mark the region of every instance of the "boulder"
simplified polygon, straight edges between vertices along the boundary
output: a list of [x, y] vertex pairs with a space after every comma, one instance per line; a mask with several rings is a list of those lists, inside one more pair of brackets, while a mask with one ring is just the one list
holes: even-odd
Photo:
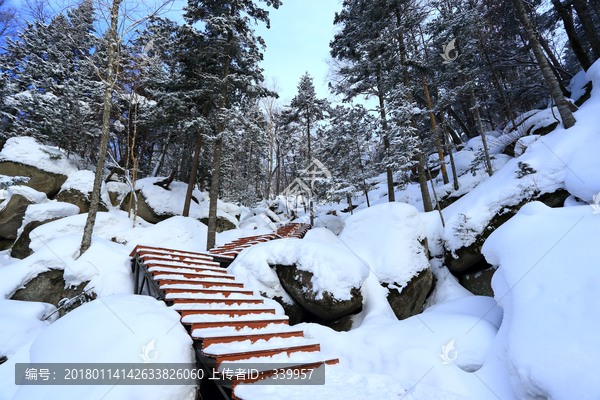
[[35, 203], [26, 197], [19, 194], [13, 194], [8, 201], [8, 202], [0, 212], [0, 239], [13, 240], [13, 241], [17, 238], [18, 230], [21, 226], [28, 206]]
[[[141, 218], [150, 223], [156, 224], [169, 218], [175, 216], [174, 214], [157, 214], [153, 208], [147, 202], [146, 198], [141, 190], [136, 190], [137, 202], [137, 215]], [[133, 195], [130, 193], [125, 197], [121, 203], [121, 209], [128, 212], [130, 197]]]
[[30, 165], [4, 160], [6, 161], [0, 161], [0, 175], [20, 177], [26, 177], [30, 179], [25, 183], [22, 183], [23, 186], [27, 186], [45, 194], [50, 198], [54, 196], [60, 191], [61, 187], [67, 179], [67, 175], [58, 174], [42, 170]]
[[351, 314], [334, 321], [328, 322], [326, 325], [330, 328], [338, 332], [346, 332], [351, 330], [352, 328], [353, 322], [352, 318], [353, 318], [355, 314]]
[[[530, 199], [525, 199], [518, 204], [513, 206], [506, 206], [499, 211], [489, 222], [485, 229], [478, 235], [474, 243], [468, 246], [462, 247], [454, 252], [456, 257], [451, 254], [446, 254], [446, 265], [453, 274], [459, 276], [473, 269], [484, 269], [488, 267], [482, 254], [481, 249], [485, 241], [491, 233], [511, 218], [526, 204], [533, 201], [539, 201], [550, 207], [562, 207], [565, 201], [570, 195], [565, 189], [558, 189], [557, 191], [535, 196]], [[484, 266], [484, 268], [478, 268], [478, 266]]]
[[428, 268], [421, 271], [406, 284], [400, 291], [396, 285], [385, 283], [381, 285], [388, 289], [387, 300], [398, 319], [402, 320], [420, 313], [422, 309], [428, 294], [432, 288], [433, 284], [433, 275], [430, 269]]
[[31, 242], [30, 235], [33, 230], [38, 227], [45, 224], [56, 220], [61, 218], [55, 218], [42, 221], [34, 221], [27, 223], [23, 230], [16, 241], [14, 243], [11, 250], [11, 257], [19, 259], [23, 259], [33, 254], [33, 250], [29, 248]]
[[459, 281], [461, 285], [472, 293], [476, 295], [494, 297], [494, 293], [491, 284], [492, 278], [498, 267], [492, 267], [485, 270], [476, 272], [468, 273], [460, 276]]
[[[24, 288], [17, 290], [11, 298], [13, 300], [41, 302], [52, 304], [57, 307], [64, 305], [68, 300], [82, 294], [85, 287], [89, 282], [84, 282], [75, 287], [65, 287], [64, 270], [51, 270], [40, 274], [27, 283]], [[87, 301], [93, 300], [96, 296], [92, 293], [88, 292], [77, 301], [74, 301], [59, 311], [59, 316], [61, 316]]]
[[130, 188], [128, 184], [120, 182], [107, 182], [106, 186], [111, 204], [115, 207], [119, 207], [127, 194], [130, 193]]
[[[91, 201], [91, 193], [84, 193], [74, 188], [70, 188], [65, 190], [61, 190], [56, 198], [59, 202], [63, 202], [72, 204], [77, 206], [80, 210], [80, 214], [89, 212], [90, 205]], [[108, 210], [107, 206], [101, 199], [99, 206], [98, 211], [103, 212], [107, 212]]]
[[[221, 233], [228, 230], [236, 229], [237, 227], [236, 225], [227, 219], [223, 217], [219, 216], [217, 216], [217, 222], [216, 231], [217, 233]], [[199, 221], [208, 226], [208, 218], [201, 218]]]
[[326, 321], [331, 321], [339, 319], [356, 311], [361, 308], [363, 298], [359, 288], [352, 288], [350, 291], [351, 298], [347, 300], [336, 299], [329, 291], [323, 291], [320, 297], [313, 289], [312, 278], [313, 280], [313, 273], [301, 270], [294, 266], [276, 265], [275, 268], [281, 283], [284, 288], [305, 310]]

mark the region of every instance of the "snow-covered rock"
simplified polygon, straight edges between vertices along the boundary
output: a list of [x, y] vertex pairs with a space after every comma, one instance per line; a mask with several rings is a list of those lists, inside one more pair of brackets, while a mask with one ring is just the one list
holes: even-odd
[[[348, 314], [360, 308], [362, 300], [358, 291], [369, 272], [368, 267], [341, 243], [334, 234], [325, 229], [321, 228], [324, 234], [331, 236], [326, 242], [320, 238], [312, 241], [310, 235], [304, 239], [283, 239], [259, 244], [243, 251], [227, 270], [254, 290], [270, 298], [281, 298], [284, 303], [293, 304], [292, 298], [309, 311], [327, 320], [332, 320]], [[296, 280], [296, 276], [302, 278]]]
[[600, 290], [597, 261], [600, 257], [600, 252], [597, 241], [600, 217], [589, 205], [554, 209], [537, 202], [524, 206], [519, 213], [490, 236], [482, 249], [488, 262], [499, 267], [492, 281], [495, 296], [505, 313], [497, 338], [496, 355], [507, 365], [517, 396], [521, 399], [544, 398], [558, 400], [600, 398], [600, 387], [597, 382], [597, 350], [600, 346]]
[[38, 203], [42, 203], [48, 201], [45, 194], [24, 186], [13, 186], [8, 189], [8, 197], [3, 203], [0, 210], [0, 238], [7, 240], [15, 240], [18, 235], [19, 229], [22, 225], [28, 206]]
[[[144, 354], [144, 347], [153, 342], [154, 350], [150, 355], [155, 358], [154, 363], [193, 364], [194, 358], [191, 338], [179, 322], [181, 316], [163, 303], [148, 296], [119, 295], [102, 298], [86, 304], [71, 312], [42, 331], [33, 342], [30, 349], [30, 362], [38, 363], [143, 363], [140, 354]], [[183, 400], [194, 400], [196, 393], [196, 387], [192, 385], [149, 386], [145, 385], [117, 385], [113, 387], [98, 385], [41, 386], [21, 385], [12, 399], [16, 400], [54, 398], [66, 400], [76, 400], [98, 398], [123, 399], [142, 398], [150, 400], [178, 399]], [[12, 373], [14, 385], [14, 368]]]
[[34, 253], [29, 246], [31, 242], [30, 233], [37, 227], [54, 220], [78, 214], [80, 211], [78, 207], [72, 204], [54, 201], [45, 203], [28, 205], [22, 224], [17, 233], [18, 237], [11, 249], [11, 257], [22, 259]]
[[24, 185], [45, 193], [50, 197], [58, 193], [62, 185], [66, 180], [68, 176], [77, 171], [76, 166], [67, 158], [65, 154], [56, 148], [42, 145], [33, 138], [29, 137], [15, 137], [8, 139], [0, 154], [0, 175], [29, 178]]
[[[61, 189], [56, 198], [59, 201], [73, 204], [80, 208], [80, 213], [86, 213], [89, 211], [93, 189], [95, 172], [83, 170], [72, 173], [62, 186]], [[112, 205], [110, 199], [105, 183], [103, 181], [101, 188], [101, 198], [99, 206], [99, 211], [108, 211], [108, 207]]]

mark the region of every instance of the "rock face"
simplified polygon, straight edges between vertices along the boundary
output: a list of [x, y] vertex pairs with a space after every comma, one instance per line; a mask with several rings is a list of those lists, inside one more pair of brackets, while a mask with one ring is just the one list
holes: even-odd
[[[12, 300], [43, 302], [52, 304], [58, 307], [60, 307], [65, 299], [70, 299], [81, 294], [88, 282], [84, 282], [76, 287], [65, 288], [65, 281], [63, 277], [64, 270], [51, 270], [40, 274], [25, 285], [25, 288], [19, 290], [12, 296]], [[94, 299], [95, 295], [86, 294], [84, 299], [80, 301], [76, 301], [59, 311], [59, 316], [63, 316], [66, 312], [70, 311], [85, 302]]]
[[293, 266], [275, 265], [276, 271], [282, 285], [285, 289], [305, 310], [326, 321], [331, 321], [339, 319], [356, 311], [361, 307], [363, 298], [360, 292], [360, 288], [352, 288], [350, 292], [352, 298], [348, 300], [340, 300], [335, 298], [327, 291], [323, 292], [322, 297], [317, 300], [317, 294], [313, 289], [312, 281], [313, 274], [308, 271], [303, 271]]
[[39, 221], [33, 221], [27, 224], [24, 228], [22, 233], [14, 243], [11, 250], [11, 257], [20, 259], [24, 259], [34, 253], [29, 247], [31, 242], [30, 235], [33, 230], [38, 227], [47, 223], [60, 219], [61, 218], [54, 218], [49, 220]]
[[[80, 210], [80, 214], [89, 212], [90, 205], [91, 193], [83, 193], [76, 189], [71, 188], [69, 189], [60, 191], [56, 199], [59, 201], [76, 205]], [[98, 211], [104, 212], [109, 211], [107, 207], [101, 200]]]
[[459, 279], [460, 284], [472, 293], [476, 295], [494, 297], [494, 293], [491, 284], [492, 278], [498, 267], [494, 267], [481, 271], [464, 274]]
[[[235, 224], [223, 217], [222, 217], [217, 216], [217, 221], [216, 232], [219, 233], [229, 230], [235, 229], [237, 228]], [[199, 221], [208, 226], [208, 218], [203, 218]]]
[[547, 193], [532, 199], [527, 199], [514, 206], [509, 206], [505, 207], [492, 218], [485, 229], [478, 236], [475, 242], [468, 246], [455, 250], [456, 258], [449, 254], [446, 257], [446, 265], [453, 274], [457, 275], [461, 275], [480, 264], [488, 268], [484, 258], [481, 253], [481, 249], [485, 241], [491, 233], [515, 215], [519, 210], [523, 206], [529, 202], [535, 201], [539, 201], [550, 207], [561, 207], [570, 194], [565, 189], [559, 189], [552, 193]]
[[31, 178], [27, 183], [22, 183], [23, 186], [27, 186], [44, 193], [50, 198], [56, 195], [60, 191], [61, 187], [67, 179], [67, 176], [61, 174], [57, 174], [45, 171], [32, 166], [10, 161], [0, 161], [0, 175], [13, 176], [19, 176]]
[[382, 283], [382, 286], [386, 287], [389, 292], [387, 298], [388, 302], [399, 320], [405, 319], [421, 312], [427, 296], [433, 285], [433, 275], [430, 269], [426, 268], [413, 277], [401, 291], [387, 283]]
[[[146, 221], [155, 224], [165, 220], [173, 216], [175, 216], [171, 214], [164, 214], [160, 215], [155, 212], [148, 204], [144, 195], [141, 190], [136, 190], [137, 200], [137, 215]], [[121, 203], [121, 210], [128, 211], [129, 204], [130, 198], [133, 195], [130, 193], [125, 197]]]
[[0, 238], [14, 241], [17, 237], [18, 230], [21, 226], [23, 220], [28, 206], [34, 203], [22, 195], [17, 194], [13, 194], [4, 208], [0, 212]]

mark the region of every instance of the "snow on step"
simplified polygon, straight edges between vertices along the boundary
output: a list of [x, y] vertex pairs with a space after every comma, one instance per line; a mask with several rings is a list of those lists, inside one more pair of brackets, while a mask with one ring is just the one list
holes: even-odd
[[[243, 283], [229, 280], [205, 280], [203, 281], [199, 281], [195, 284], [189, 283], [169, 283], [160, 285], [160, 290], [173, 289], [189, 289], [191, 290], [210, 286], [211, 287], [215, 287], [215, 283], [219, 287], [227, 287], [233, 288], [238, 287], [242, 287]], [[223, 286], [220, 284], [224, 284]]]
[[200, 293], [170, 293], [166, 294], [166, 300], [175, 299], [195, 299], [208, 300], [217, 302], [219, 299], [238, 300], [263, 300], [262, 298], [256, 297], [253, 295], [232, 292], [226, 295], [222, 293], [214, 293], [210, 294]]
[[234, 322], [257, 321], [262, 321], [266, 320], [273, 321], [287, 321], [289, 316], [280, 316], [269, 313], [250, 313], [252, 314], [240, 315], [235, 315], [235, 316], [224, 314], [197, 314], [185, 316], [181, 319], [182, 323], [187, 324], [211, 322]]
[[138, 254], [140, 259], [157, 259], [169, 261], [195, 262], [204, 262], [211, 263], [214, 261], [210, 255], [190, 256], [192, 255], [178, 255], [166, 253], [159, 253], [152, 251], [140, 251]]
[[188, 267], [201, 267], [213, 269], [217, 270], [221, 269], [219, 262], [209, 261], [188, 261], [176, 260], [164, 259], [154, 257], [142, 259], [145, 264], [155, 264], [173, 266]]
[[227, 337], [245, 335], [253, 335], [288, 332], [295, 330], [288, 325], [282, 324], [269, 324], [268, 326], [261, 328], [255, 328], [245, 327], [240, 329], [236, 329], [232, 327], [225, 326], [225, 327], [212, 328], [194, 329], [192, 333], [192, 337], [201, 339], [213, 337]]
[[149, 267], [148, 270], [150, 272], [155, 273], [155, 280], [159, 276], [164, 276], [173, 278], [176, 277], [184, 279], [194, 279], [184, 275], [188, 275], [192, 276], [194, 275], [207, 276], [214, 277], [218, 279], [235, 279], [230, 275], [228, 275], [232, 278], [224, 278], [224, 274], [208, 270], [206, 271], [199, 271], [189, 270], [185, 271], [181, 269], [177, 269], [165, 267]]
[[152, 252], [170, 255], [184, 256], [201, 257], [210, 257], [206, 253], [202, 253], [171, 249], [156, 247], [137, 245], [129, 256], [133, 256], [137, 253], [142, 252]]
[[233, 304], [214, 302], [216, 303], [209, 303], [205, 304], [201, 303], [184, 303], [186, 304], [178, 303], [170, 307], [177, 311], [194, 310], [236, 310], [241, 310], [264, 309], [266, 304], [262, 303], [259, 304], [251, 303]]
[[252, 365], [252, 369], [256, 370], [260, 372], [280, 369], [284, 366], [298, 366], [306, 364], [321, 364], [332, 359], [332, 357], [328, 357], [320, 351], [305, 352], [301, 351], [288, 354], [284, 352], [271, 355], [247, 358], [239, 360], [230, 360], [222, 362], [218, 367], [217, 371], [222, 373], [226, 368], [234, 369], [241, 363], [248, 365]]
[[320, 344], [312, 340], [301, 337], [293, 337], [285, 338], [275, 337], [268, 340], [261, 339], [253, 342], [251, 340], [237, 341], [226, 343], [211, 344], [211, 345], [203, 349], [203, 353], [207, 355], [220, 355], [256, 351], [276, 350], [300, 346], [317, 346]]

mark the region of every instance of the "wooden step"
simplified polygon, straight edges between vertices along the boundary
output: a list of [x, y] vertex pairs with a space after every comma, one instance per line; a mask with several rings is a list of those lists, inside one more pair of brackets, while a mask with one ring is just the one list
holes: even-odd
[[275, 309], [266, 309], [250, 308], [245, 309], [213, 309], [191, 310], [180, 310], [181, 316], [183, 318], [190, 315], [212, 314], [217, 315], [228, 315], [232, 316], [241, 315], [245, 315], [261, 313], [266, 314], [271, 314], [275, 315], [276, 313]]
[[[219, 278], [222, 276], [215, 274], [211, 274], [196, 272], [198, 273], [185, 273], [166, 271], [149, 271], [153, 276], [155, 280], [159, 277], [168, 277], [165, 279], [174, 280], [183, 280], [188, 279], [192, 280], [195, 278], [200, 278], [204, 279], [213, 278]], [[232, 279], [232, 281], [236, 278]]]
[[171, 297], [169, 300], [173, 301], [176, 304], [219, 304], [219, 303], [231, 305], [252, 304], [264, 304], [264, 300], [258, 299], [220, 299], [206, 298], [202, 299], [186, 298]]
[[161, 252], [154, 251], [150, 250], [141, 250], [137, 252], [139, 258], [158, 258], [167, 260], [180, 261], [185, 261], [208, 262], [213, 262], [212, 257], [207, 254], [205, 255], [196, 255], [172, 254]]
[[316, 344], [309, 345], [306, 345], [275, 349], [261, 350], [227, 354], [218, 355], [208, 354], [203, 352], [204, 355], [215, 359], [217, 368], [223, 362], [244, 360], [252, 358], [265, 357], [270, 357], [274, 355], [283, 353], [290, 354], [298, 352], [316, 352], [320, 351], [320, 345]]
[[283, 324], [288, 325], [288, 320], [283, 319], [279, 320], [259, 320], [237, 321], [226, 321], [204, 322], [196, 322], [188, 324], [184, 323], [184, 325], [191, 325], [192, 331], [196, 329], [214, 328], [223, 327], [232, 327], [236, 329], [241, 329], [246, 327], [251, 328], [263, 328], [271, 324]]
[[200, 288], [219, 287], [231, 287], [244, 288], [244, 283], [231, 281], [231, 283], [226, 282], [210, 281], [211, 280], [203, 281], [175, 280], [170, 280], [160, 279], [158, 280], [161, 290], [166, 289], [184, 289], [180, 287], [174, 287], [171, 285], [188, 285], [193, 290], [195, 285]]
[[253, 290], [246, 290], [235, 288], [230, 289], [222, 288], [211, 289], [207, 288], [200, 288], [196, 289], [164, 289], [167, 294], [173, 293], [174, 294], [182, 293], [207, 294], [222, 294], [228, 296], [233, 293], [243, 294], [248, 295], [253, 295]]
[[195, 256], [205, 256], [207, 253], [202, 253], [194, 252], [179, 250], [148, 246], [141, 245], [137, 245], [134, 249], [130, 254], [130, 257], [133, 257], [137, 253], [142, 250], [159, 251], [169, 254], [179, 254]]
[[203, 348], [205, 348], [213, 344], [227, 343], [250, 340], [251, 344], [259, 340], [268, 340], [274, 338], [279, 338], [302, 337], [304, 335], [303, 331], [280, 332], [248, 334], [232, 336], [196, 337], [192, 330], [192, 338], [196, 340], [201, 340]]
[[223, 269], [217, 269], [197, 267], [186, 267], [174, 266], [155, 264], [149, 264], [151, 265], [146, 265], [149, 269], [152, 268], [155, 270], [160, 267], [165, 272], [171, 272], [192, 273], [209, 274], [213, 274], [216, 276], [222, 276], [223, 279], [236, 279], [231, 275], [227, 275], [227, 270]]
[[144, 258], [141, 258], [145, 264], [156, 264], [172, 266], [189, 267], [196, 267], [194, 266], [203, 267], [208, 267], [219, 268], [219, 263], [214, 261], [206, 261], [176, 260], [154, 257], [145, 256]]

